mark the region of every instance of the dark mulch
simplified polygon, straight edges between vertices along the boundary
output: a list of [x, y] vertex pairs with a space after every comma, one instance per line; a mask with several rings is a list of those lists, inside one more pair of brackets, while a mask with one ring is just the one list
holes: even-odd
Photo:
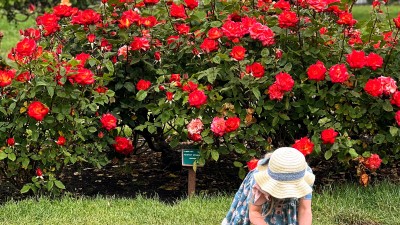
[[[161, 201], [172, 202], [187, 196], [188, 180], [188, 167], [181, 167], [181, 162], [180, 153], [176, 154], [175, 160], [171, 160], [167, 165], [161, 163], [161, 154], [150, 150], [138, 156], [132, 156], [121, 161], [117, 160], [101, 169], [94, 168], [89, 166], [81, 168], [76, 166], [72, 166], [65, 169], [61, 178], [67, 188], [67, 191], [77, 196], [95, 196], [99, 195], [132, 198], [139, 194], [149, 197], [153, 197], [157, 196]], [[218, 162], [213, 161], [207, 162], [205, 166], [197, 169], [196, 178], [196, 193], [210, 194], [227, 193], [234, 193], [240, 185], [241, 180], [238, 176], [238, 168], [233, 166], [235, 155], [223, 155]], [[309, 162], [316, 176], [315, 190], [319, 191], [323, 186], [335, 183], [350, 182], [358, 182], [354, 169], [350, 169], [348, 173], [338, 173], [340, 164], [334, 161], [328, 162], [315, 159]], [[379, 171], [378, 176], [372, 176], [373, 181], [388, 179], [396, 182], [400, 182], [400, 163], [383, 168]], [[8, 183], [4, 182], [0, 184], [0, 203], [12, 197], [17, 199], [21, 197]]]

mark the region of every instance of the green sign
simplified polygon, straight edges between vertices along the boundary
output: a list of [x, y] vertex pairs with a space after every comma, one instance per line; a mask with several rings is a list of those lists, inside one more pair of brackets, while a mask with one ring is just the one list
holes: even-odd
[[182, 149], [182, 166], [193, 166], [194, 162], [200, 157], [200, 150], [198, 149]]

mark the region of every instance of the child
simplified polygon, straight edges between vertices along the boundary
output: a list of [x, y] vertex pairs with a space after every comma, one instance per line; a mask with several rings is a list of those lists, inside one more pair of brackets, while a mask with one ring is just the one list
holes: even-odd
[[270, 224], [279, 225], [311, 225], [312, 221], [312, 212], [311, 208], [312, 188], [315, 178], [302, 153], [293, 148], [286, 147], [276, 149], [272, 154], [267, 154], [263, 159], [259, 161], [256, 169], [248, 173], [236, 194], [229, 211], [223, 221], [221, 225], [250, 225], [250, 223], [256, 225], [266, 225]]

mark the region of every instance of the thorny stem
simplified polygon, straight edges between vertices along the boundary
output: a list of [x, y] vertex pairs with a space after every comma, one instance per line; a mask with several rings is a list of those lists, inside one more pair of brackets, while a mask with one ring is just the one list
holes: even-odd
[[388, 64], [390, 60], [391, 54], [395, 46], [394, 42], [395, 44], [397, 41], [397, 37], [399, 33], [399, 29], [397, 29], [397, 31], [395, 35], [393, 43], [388, 53], [384, 62], [384, 72], [386, 71], [386, 67]]
[[344, 45], [346, 34], [345, 36], [346, 27], [345, 29], [344, 27], [343, 32], [342, 47], [340, 55], [339, 62], [341, 62], [344, 51]]

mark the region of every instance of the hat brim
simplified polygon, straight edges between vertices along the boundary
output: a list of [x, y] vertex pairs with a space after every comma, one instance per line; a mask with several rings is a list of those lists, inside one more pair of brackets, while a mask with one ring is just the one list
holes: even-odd
[[283, 181], [285, 182], [275, 180], [270, 177], [267, 171], [267, 165], [261, 166], [261, 164], [258, 168], [259, 172], [255, 173], [254, 178], [256, 182], [260, 187], [264, 191], [265, 191], [271, 195], [276, 198], [282, 199], [287, 198], [299, 198], [303, 197], [312, 192], [311, 186], [315, 180], [315, 176], [311, 173], [307, 171], [306, 172], [304, 177], [300, 179], [292, 181]]

